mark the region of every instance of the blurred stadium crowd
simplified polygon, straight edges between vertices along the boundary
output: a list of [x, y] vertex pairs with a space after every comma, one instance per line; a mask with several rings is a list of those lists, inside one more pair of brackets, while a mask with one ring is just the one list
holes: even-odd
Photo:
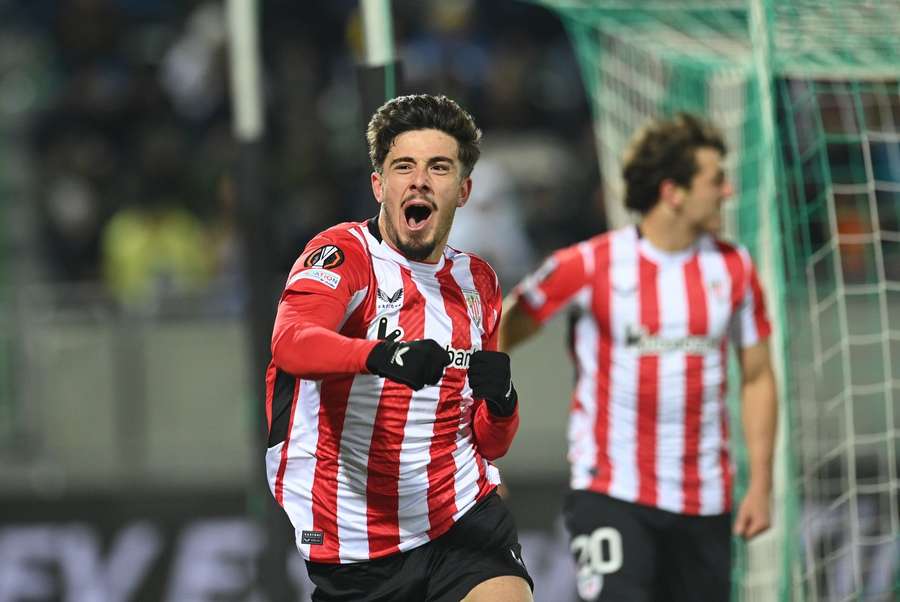
[[[236, 309], [241, 301], [241, 265], [237, 244], [232, 175], [237, 150], [231, 134], [226, 23], [221, 2], [136, 0], [0, 0], [0, 128], [5, 132], [0, 147], [6, 159], [0, 178], [8, 199], [6, 245], [10, 273], [17, 282], [103, 282], [106, 291], [125, 304], [148, 309], [162, 296], [217, 289], [224, 311]], [[536, 6], [512, 0], [423, 2], [403, 0], [394, 2], [395, 35], [402, 65], [403, 91], [446, 93], [471, 111], [485, 133], [484, 160], [476, 170], [473, 200], [462, 216], [450, 242], [486, 255], [509, 287], [547, 251], [598, 232], [603, 225], [591, 116], [570, 44], [560, 23]], [[307, 240], [320, 230], [340, 221], [366, 219], [377, 212], [368, 185], [369, 168], [355, 71], [362, 58], [362, 29], [357, 0], [260, 1], [266, 111], [264, 198], [276, 229], [271, 251], [273, 273], [284, 274]]]

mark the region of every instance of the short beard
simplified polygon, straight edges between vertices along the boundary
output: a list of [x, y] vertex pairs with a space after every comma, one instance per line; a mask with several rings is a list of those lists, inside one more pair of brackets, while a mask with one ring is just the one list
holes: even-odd
[[408, 259], [420, 262], [426, 261], [432, 254], [436, 246], [434, 241], [428, 242], [408, 244], [396, 237], [396, 243], [399, 251]]
[[436, 238], [429, 242], [425, 241], [421, 242], [403, 242], [394, 228], [390, 214], [385, 221], [385, 227], [390, 233], [390, 238], [402, 255], [408, 259], [420, 262], [427, 260], [435, 249], [436, 243]]

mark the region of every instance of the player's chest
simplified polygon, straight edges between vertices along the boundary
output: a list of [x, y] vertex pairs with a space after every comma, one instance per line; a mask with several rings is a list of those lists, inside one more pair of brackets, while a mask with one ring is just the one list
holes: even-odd
[[727, 332], [733, 313], [732, 283], [727, 273], [698, 265], [677, 264], [668, 266], [644, 266], [644, 270], [621, 267], [611, 269], [606, 281], [599, 287], [594, 303], [600, 314], [608, 317], [604, 325], [606, 332], [615, 342], [628, 346], [643, 346], [650, 350], [680, 349], [687, 351], [707, 352], [717, 349]]
[[372, 284], [367, 297], [368, 332], [367, 338], [383, 338], [394, 336], [407, 340], [422, 338], [431, 338], [443, 345], [457, 346], [464, 343], [467, 348], [475, 341], [479, 343], [484, 332], [484, 305], [478, 291], [473, 287], [469, 288], [460, 283], [448, 272], [434, 273], [430, 272], [416, 273], [393, 265], [379, 266], [376, 262]]

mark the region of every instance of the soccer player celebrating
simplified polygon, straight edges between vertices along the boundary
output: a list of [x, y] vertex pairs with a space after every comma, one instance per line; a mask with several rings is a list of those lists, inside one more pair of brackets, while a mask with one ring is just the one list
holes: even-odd
[[395, 98], [378, 109], [368, 125], [367, 138], [372, 165], [371, 186], [381, 211], [367, 222], [338, 224], [313, 238], [294, 265], [279, 303], [272, 341], [272, 361], [267, 372], [268, 478], [274, 496], [291, 520], [315, 590], [314, 601], [531, 601], [532, 581], [524, 565], [513, 519], [495, 491], [500, 477], [491, 461], [506, 454], [518, 425], [517, 395], [511, 381], [509, 356], [496, 350], [502, 298], [496, 274], [483, 259], [445, 246], [456, 209], [464, 206], [472, 189], [471, 171], [479, 156], [480, 133], [470, 115], [445, 96], [418, 95]]
[[[555, 253], [508, 297], [501, 323], [500, 349], [508, 350], [534, 334], [546, 320], [564, 308], [572, 310], [572, 346], [577, 372], [568, 429], [571, 488], [563, 511], [578, 569], [578, 592], [584, 600], [647, 602], [658, 600], [724, 602], [730, 598], [730, 533], [750, 538], [768, 528], [772, 461], [777, 412], [776, 390], [767, 341], [770, 331], [758, 278], [746, 249], [719, 240], [721, 203], [733, 192], [721, 165], [726, 149], [720, 133], [699, 117], [683, 114], [650, 124], [636, 136], [624, 160], [625, 206], [641, 214], [640, 224], [605, 233]], [[731, 469], [725, 399], [728, 342], [737, 347], [742, 379], [742, 416], [750, 463], [750, 486], [731, 523]]]

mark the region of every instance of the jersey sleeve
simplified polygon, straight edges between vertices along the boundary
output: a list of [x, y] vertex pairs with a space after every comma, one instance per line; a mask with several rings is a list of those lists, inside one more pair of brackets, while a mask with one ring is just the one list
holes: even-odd
[[330, 374], [355, 373], [365, 372], [366, 359], [377, 341], [345, 337], [337, 332], [340, 325], [364, 296], [368, 286], [369, 267], [367, 257], [361, 245], [352, 235], [326, 232], [312, 239], [295, 264], [288, 279], [277, 310], [272, 339], [272, 351], [273, 363], [285, 372], [301, 378], [317, 379]]
[[369, 273], [369, 261], [361, 242], [345, 231], [331, 230], [319, 234], [310, 241], [292, 267], [281, 299], [293, 294], [308, 294], [321, 296], [341, 305], [348, 305], [354, 294], [368, 285]]
[[539, 324], [543, 324], [568, 305], [579, 291], [589, 281], [590, 275], [583, 253], [582, 244], [563, 249], [551, 255], [535, 272], [528, 276], [515, 288], [513, 293], [518, 299], [522, 308]]
[[744, 291], [739, 305], [732, 319], [731, 326], [731, 336], [737, 348], [741, 349], [750, 347], [769, 337], [772, 329], [767, 315], [763, 291], [755, 268], [747, 252], [742, 249], [741, 256], [746, 265]]

